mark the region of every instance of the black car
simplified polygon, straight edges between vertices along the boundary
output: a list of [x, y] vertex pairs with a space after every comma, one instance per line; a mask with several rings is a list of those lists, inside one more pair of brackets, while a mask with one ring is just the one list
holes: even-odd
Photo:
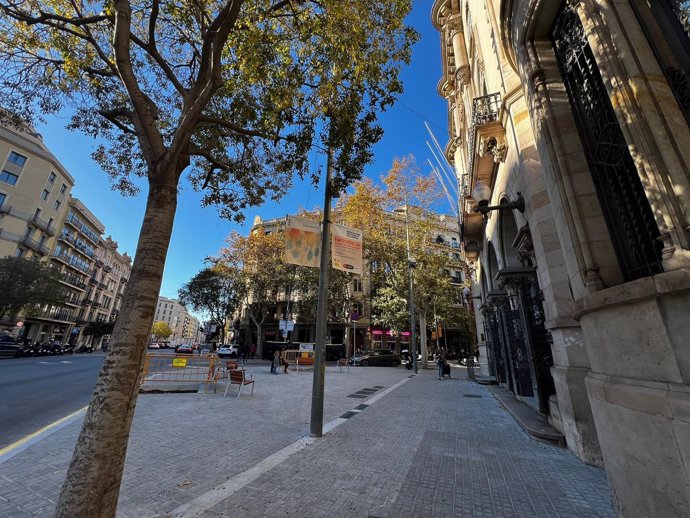
[[388, 349], [375, 349], [362, 352], [350, 358], [350, 364], [355, 366], [359, 365], [364, 366], [387, 366], [396, 367], [400, 365], [401, 361], [395, 351]]
[[23, 345], [15, 341], [15, 339], [8, 335], [0, 336], [0, 356], [13, 357], [18, 357], [22, 355], [23, 349]]

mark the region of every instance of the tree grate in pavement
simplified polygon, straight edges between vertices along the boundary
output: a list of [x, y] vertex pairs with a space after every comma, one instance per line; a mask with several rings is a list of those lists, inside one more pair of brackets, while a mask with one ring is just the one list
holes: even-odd
[[347, 397], [356, 398], [366, 398], [372, 395], [378, 391], [380, 389], [385, 387], [380, 386], [376, 386], [372, 388], [365, 388], [347, 396]]
[[372, 388], [379, 389], [386, 388], [383, 386], [377, 386], [379, 385], [375, 386]]
[[470, 398], [482, 398], [482, 396], [481, 395], [473, 394], [463, 394], [463, 397]]
[[355, 410], [363, 410], [367, 408], [368, 408], [369, 405], [363, 404], [361, 404], [356, 407], [355, 406]]
[[357, 412], [349, 411], [339, 417], [345, 419], [349, 419], [352, 417], [357, 414]]

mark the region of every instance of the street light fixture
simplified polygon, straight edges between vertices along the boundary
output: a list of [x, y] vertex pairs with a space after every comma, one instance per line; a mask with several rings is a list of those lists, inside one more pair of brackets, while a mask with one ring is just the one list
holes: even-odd
[[491, 188], [487, 185], [480, 181], [478, 181], [472, 191], [472, 198], [477, 201], [477, 205], [474, 209], [474, 212], [478, 212], [485, 216], [491, 211], [496, 210], [517, 210], [524, 213], [525, 207], [525, 203], [524, 198], [520, 192], [517, 192], [517, 198], [512, 201], [508, 200], [504, 203], [494, 206], [489, 206], [489, 201], [491, 197]]

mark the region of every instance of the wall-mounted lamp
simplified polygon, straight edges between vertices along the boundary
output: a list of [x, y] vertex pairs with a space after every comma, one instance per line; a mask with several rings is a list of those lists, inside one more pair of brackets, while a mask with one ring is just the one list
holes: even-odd
[[470, 299], [481, 299], [481, 296], [471, 296], [472, 293], [470, 288], [469, 287], [465, 287], [462, 291], [463, 298], [465, 299], [468, 304], [469, 304]]
[[477, 205], [474, 210], [474, 212], [478, 212], [484, 215], [493, 210], [517, 210], [524, 213], [525, 207], [524, 198], [520, 192], [517, 193], [517, 198], [512, 201], [508, 201], [495, 206], [490, 206], [489, 201], [491, 197], [491, 188], [479, 180], [472, 191], [472, 198], [477, 201]]

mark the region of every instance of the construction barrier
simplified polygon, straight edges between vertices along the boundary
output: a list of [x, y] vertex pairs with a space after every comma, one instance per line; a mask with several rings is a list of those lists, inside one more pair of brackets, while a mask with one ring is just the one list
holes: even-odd
[[205, 392], [207, 392], [209, 384], [214, 384], [223, 376], [223, 360], [216, 355], [175, 355], [151, 353], [146, 355], [142, 382], [189, 383], [205, 383]]

